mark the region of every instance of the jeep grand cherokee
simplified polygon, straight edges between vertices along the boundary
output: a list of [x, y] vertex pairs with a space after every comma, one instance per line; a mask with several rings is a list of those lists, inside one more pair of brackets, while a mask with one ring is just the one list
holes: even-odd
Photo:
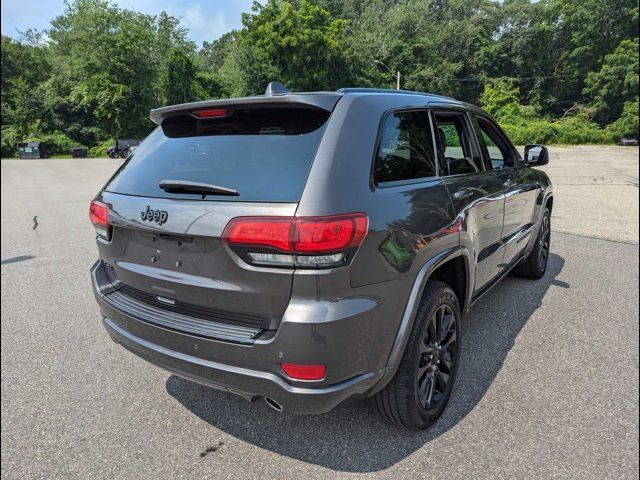
[[292, 93], [274, 82], [263, 96], [185, 104], [151, 110], [150, 119], [158, 125], [109, 180], [90, 205], [90, 218], [96, 230], [99, 259], [90, 272], [105, 327], [112, 339], [139, 356], [184, 378], [243, 396], [249, 400], [265, 399], [274, 409], [300, 413], [325, 413], [345, 400], [370, 397], [383, 417], [408, 428], [426, 428], [441, 415], [450, 397], [459, 362], [462, 313], [510, 271], [530, 279], [544, 276], [549, 252], [552, 187], [547, 175], [531, 167], [549, 162], [545, 146], [527, 145], [524, 159], [490, 116], [479, 108], [450, 98], [417, 92], [348, 88], [334, 92]]

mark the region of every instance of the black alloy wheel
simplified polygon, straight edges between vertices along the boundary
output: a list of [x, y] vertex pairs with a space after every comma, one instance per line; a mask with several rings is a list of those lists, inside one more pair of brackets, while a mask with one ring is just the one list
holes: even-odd
[[456, 356], [455, 351], [457, 339], [457, 324], [454, 312], [449, 305], [443, 304], [435, 310], [429, 319], [423, 336], [416, 378], [416, 385], [418, 397], [423, 408], [430, 410], [437, 406], [444, 398], [448, 388], [451, 374], [455, 367]]
[[448, 284], [431, 279], [427, 284], [416, 313], [411, 333], [401, 360], [395, 375], [387, 385], [373, 397], [373, 404], [380, 415], [391, 423], [413, 429], [424, 429], [433, 424], [443, 413], [451, 396], [457, 372], [461, 348], [461, 316], [460, 305], [455, 293]]
[[538, 239], [539, 243], [538, 260], [538, 267], [540, 271], [544, 272], [546, 269], [548, 260], [550, 245], [550, 219], [548, 215], [544, 215], [542, 221], [541, 230], [540, 235]]
[[535, 279], [539, 279], [543, 277], [546, 271], [550, 254], [551, 232], [551, 211], [546, 207], [543, 212], [537, 237], [536, 237], [530, 253], [513, 269], [513, 274], [524, 278]]

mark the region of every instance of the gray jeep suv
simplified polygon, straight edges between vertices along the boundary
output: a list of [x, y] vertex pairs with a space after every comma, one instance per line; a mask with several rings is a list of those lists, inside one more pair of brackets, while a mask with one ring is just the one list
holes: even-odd
[[150, 119], [159, 125], [114, 174], [90, 205], [90, 218], [96, 229], [99, 259], [90, 272], [105, 327], [112, 339], [139, 356], [182, 377], [254, 400], [263, 399], [273, 408], [298, 413], [323, 413], [348, 399], [371, 398], [384, 418], [408, 428], [426, 428], [440, 416], [451, 394], [460, 355], [462, 313], [510, 271], [529, 278], [540, 278], [545, 272], [549, 250], [552, 188], [547, 175], [530, 167], [548, 163], [548, 151], [541, 145], [527, 145], [524, 160], [497, 124], [481, 109], [449, 98], [416, 92], [350, 88], [334, 92], [292, 93], [274, 82], [263, 96], [185, 104], [151, 110]]

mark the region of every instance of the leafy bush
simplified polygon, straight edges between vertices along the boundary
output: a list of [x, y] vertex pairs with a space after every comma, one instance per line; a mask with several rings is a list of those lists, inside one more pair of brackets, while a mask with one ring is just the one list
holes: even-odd
[[488, 82], [485, 87], [480, 99], [480, 105], [491, 115], [498, 121], [508, 123], [512, 120], [517, 119], [522, 119], [526, 117], [523, 107], [520, 102], [520, 94], [519, 89], [513, 80], [505, 79], [492, 82]]
[[551, 122], [544, 120], [536, 120], [536, 121], [512, 123], [503, 123], [502, 126], [513, 143], [520, 145], [531, 143], [537, 143], [548, 144], [555, 143], [556, 134], [556, 130]]
[[[591, 110], [583, 107], [576, 109], [577, 115], [564, 117], [559, 120], [554, 121], [542, 116], [535, 106], [520, 104], [520, 92], [514, 81], [506, 80], [500, 80], [495, 82], [487, 83], [480, 100], [482, 106], [499, 121], [513, 142], [520, 145], [530, 143], [557, 144], [605, 144], [614, 142], [615, 136], [610, 129], [604, 129], [590, 119]], [[633, 123], [633, 114], [630, 106], [628, 119], [619, 129], [628, 130]], [[635, 120], [637, 126], [637, 105], [636, 103]]]
[[513, 142], [520, 145], [531, 143], [554, 144], [606, 144], [613, 143], [615, 139], [610, 131], [602, 128], [587, 118], [579, 115], [579, 116], [566, 117], [557, 121], [551, 121], [543, 119], [530, 121], [521, 121], [516, 124], [504, 122], [503, 127]]
[[639, 136], [639, 119], [638, 115], [639, 107], [639, 101], [637, 97], [634, 102], [625, 102], [621, 116], [607, 127], [608, 131], [616, 141], [622, 138], [628, 137], [637, 139]]
[[[4, 125], [2, 128], [2, 157], [18, 156], [18, 143], [25, 142], [40, 142], [40, 149], [46, 156], [57, 155], [70, 155], [72, 147], [81, 146], [63, 133], [58, 131], [46, 133], [26, 135], [18, 131], [18, 128], [13, 125]], [[29, 129], [32, 131], [37, 131], [39, 126], [37, 122]]]
[[25, 141], [31, 141], [40, 142], [40, 149], [46, 156], [57, 155], [70, 155], [72, 147], [80, 147], [83, 145], [80, 145], [65, 134], [58, 131], [49, 133], [45, 133], [27, 138]]
[[557, 133], [554, 143], [565, 144], [609, 144], [614, 142], [614, 138], [607, 130], [602, 128], [594, 122], [585, 117], [578, 115], [579, 116], [566, 117], [554, 123]]
[[1, 131], [1, 157], [12, 157], [17, 155], [17, 144], [19, 140], [19, 136], [16, 127], [12, 125], [3, 125]]
[[89, 149], [88, 154], [89, 157], [106, 157], [107, 155], [106, 150], [115, 143], [113, 140], [104, 140]]

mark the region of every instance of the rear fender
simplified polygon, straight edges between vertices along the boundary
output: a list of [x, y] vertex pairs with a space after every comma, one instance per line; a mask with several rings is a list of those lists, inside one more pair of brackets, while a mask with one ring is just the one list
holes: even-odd
[[395, 374], [401, 359], [414, 324], [416, 313], [425, 288], [433, 273], [441, 266], [447, 262], [456, 258], [462, 256], [465, 262], [466, 288], [466, 294], [463, 305], [468, 306], [471, 301], [471, 294], [473, 290], [472, 272], [474, 271], [471, 260], [471, 255], [465, 247], [456, 247], [440, 253], [425, 263], [416, 276], [402, 318], [387, 364], [385, 375], [372, 391], [371, 395], [384, 388]]

